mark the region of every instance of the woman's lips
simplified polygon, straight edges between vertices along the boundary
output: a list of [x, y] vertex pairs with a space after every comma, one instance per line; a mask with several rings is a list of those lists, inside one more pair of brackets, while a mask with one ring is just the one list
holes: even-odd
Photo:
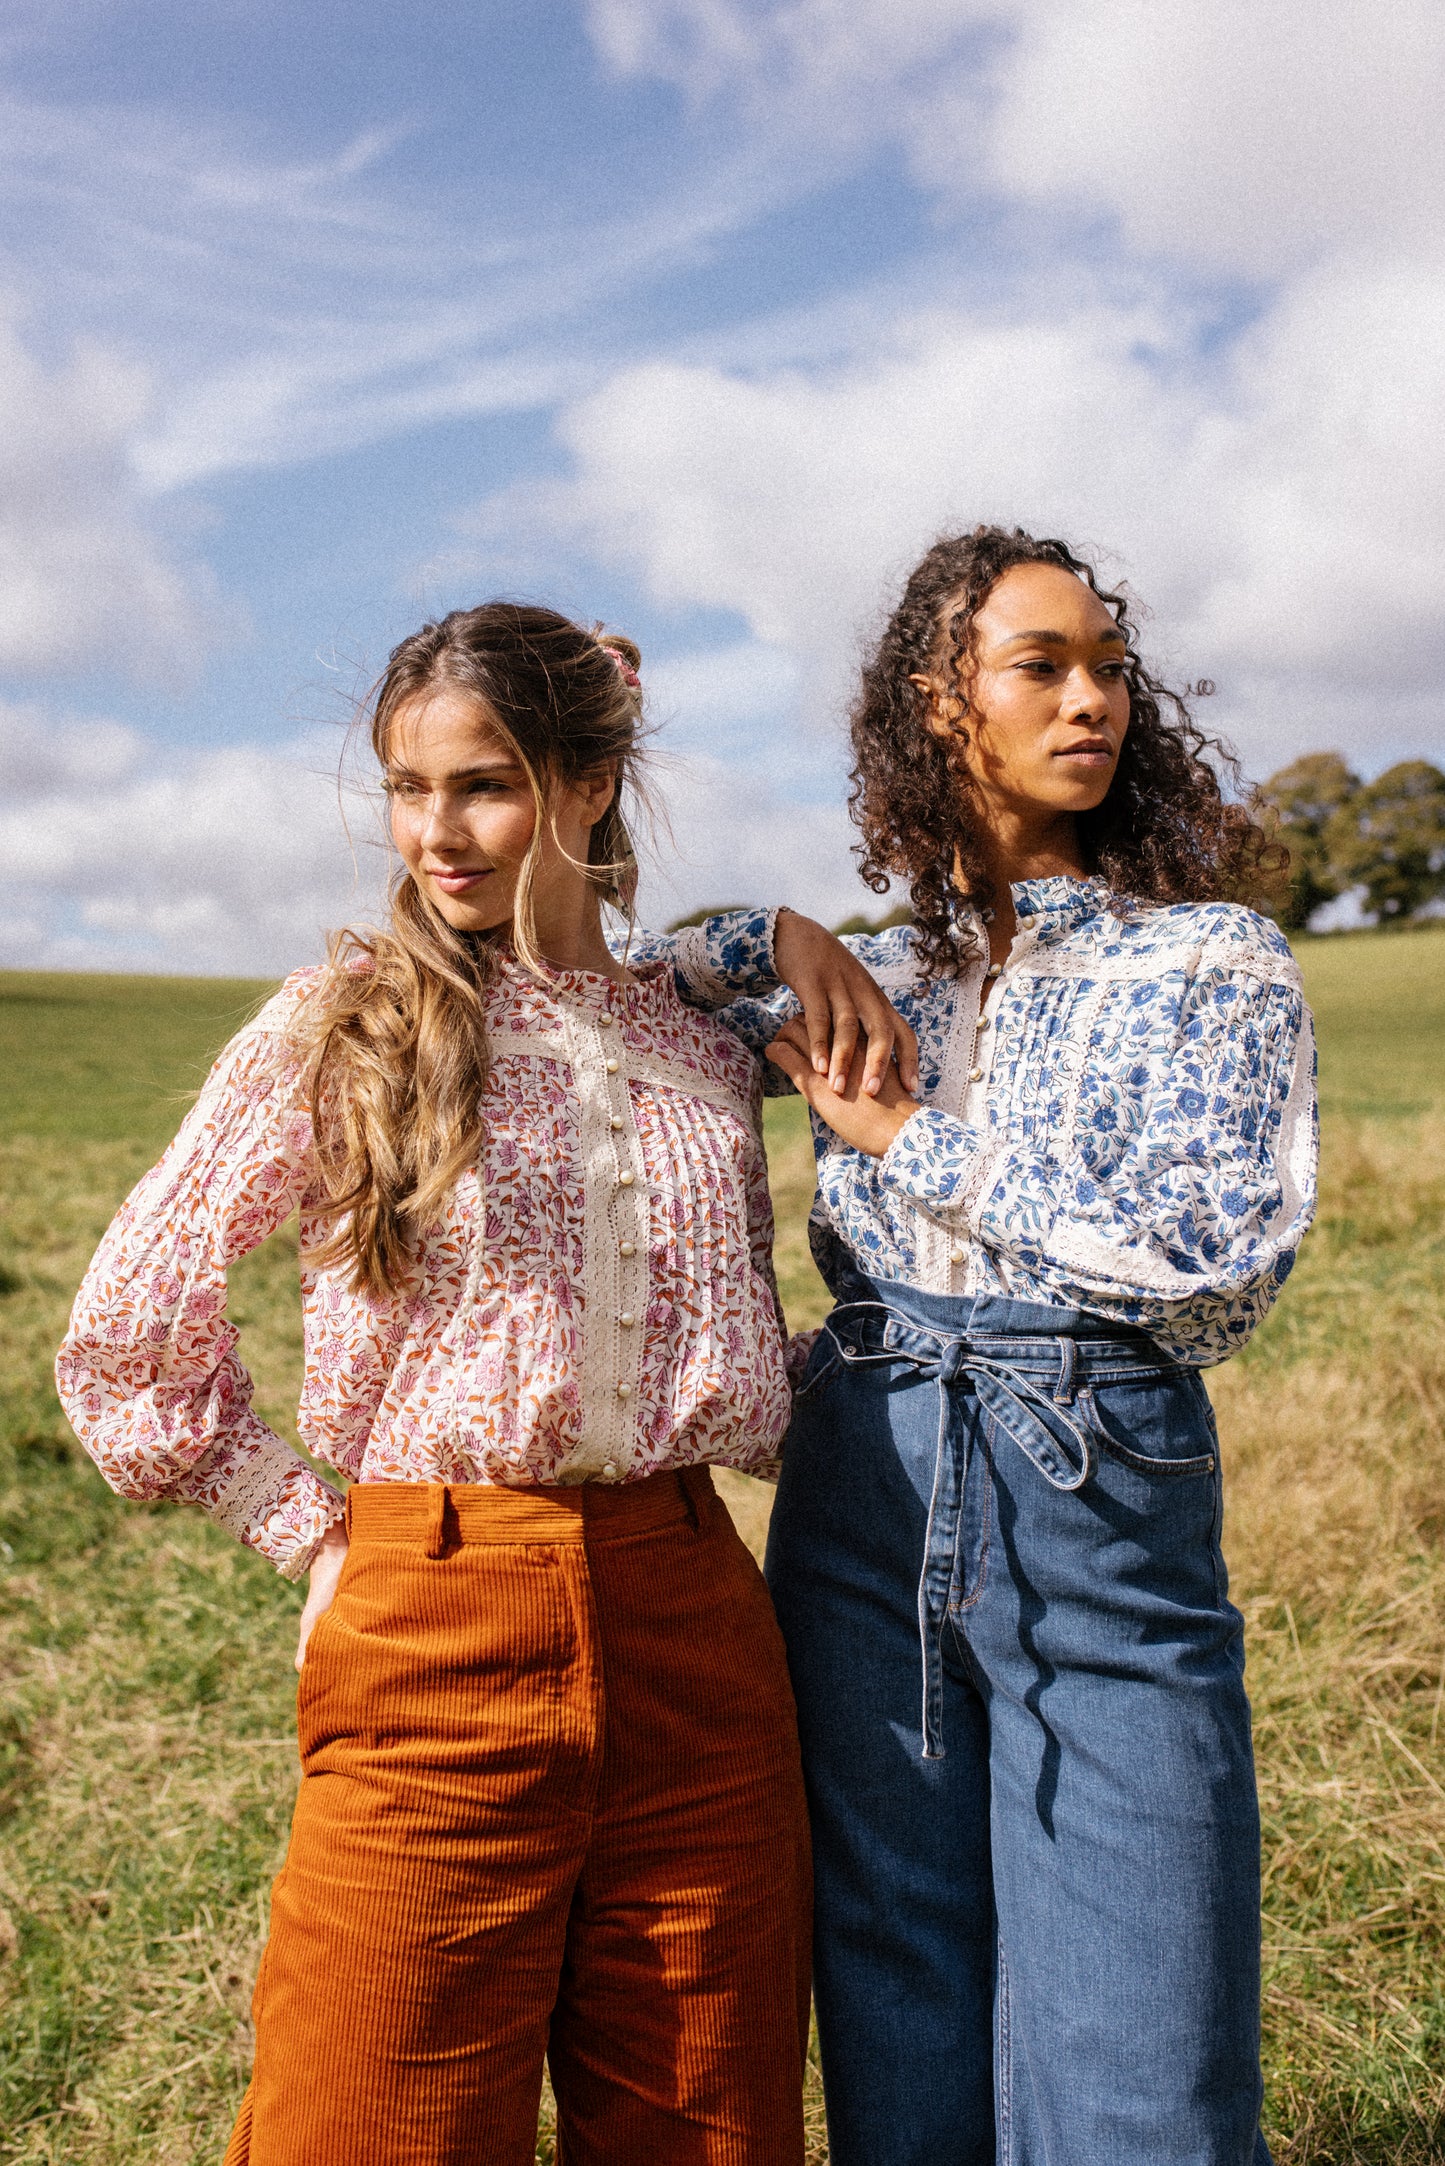
[[1092, 766], [1102, 766], [1110, 764], [1115, 756], [1113, 748], [1106, 743], [1090, 743], [1063, 748], [1054, 756]]
[[457, 895], [462, 894], [475, 887], [490, 874], [490, 868], [479, 869], [430, 870], [427, 875], [437, 887], [448, 894]]

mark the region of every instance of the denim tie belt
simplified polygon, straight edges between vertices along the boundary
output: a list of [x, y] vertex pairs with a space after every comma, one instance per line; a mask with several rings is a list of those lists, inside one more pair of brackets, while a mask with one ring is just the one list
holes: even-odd
[[960, 1463], [955, 1468], [947, 1450], [952, 1393], [961, 1388], [974, 1392], [981, 1408], [1055, 1489], [1068, 1493], [1082, 1489], [1095, 1467], [1099, 1434], [1088, 1389], [1090, 1374], [1106, 1367], [1111, 1377], [1169, 1366], [1149, 1340], [1079, 1338], [1066, 1334], [1051, 1336], [969, 1335], [922, 1323], [878, 1301], [853, 1301], [836, 1308], [823, 1328], [848, 1366], [907, 1362], [921, 1381], [935, 1380], [938, 1387], [938, 1433], [918, 1601], [923, 1667], [923, 1757], [942, 1758], [942, 1637], [953, 1567], [953, 1533], [968, 1462], [968, 1430]]

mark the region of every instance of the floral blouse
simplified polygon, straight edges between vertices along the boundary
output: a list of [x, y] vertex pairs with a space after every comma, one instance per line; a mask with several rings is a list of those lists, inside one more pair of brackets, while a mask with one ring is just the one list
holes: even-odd
[[224, 1051], [175, 1142], [120, 1209], [87, 1272], [56, 1367], [60, 1395], [75, 1430], [114, 1489], [137, 1498], [189, 1498], [294, 1578], [342, 1508], [339, 1495], [259, 1419], [226, 1313], [226, 1269], [299, 1210], [306, 1371], [297, 1427], [311, 1452], [351, 1480], [517, 1484], [639, 1479], [660, 1469], [706, 1461], [774, 1473], [790, 1407], [775, 1283], [757, 1064], [732, 1033], [682, 1003], [667, 969], [644, 970], [625, 990], [600, 974], [553, 972], [540, 982], [507, 957], [487, 1002], [491, 1063], [483, 1154], [419, 1246], [414, 1286], [386, 1300], [350, 1290], [345, 1271], [307, 1262], [325, 1229], [317, 1217], [310, 1125], [286, 1028], [319, 973], [299, 971]]
[[[1283, 1286], [1313, 1213], [1317, 1156], [1314, 1040], [1296, 965], [1285, 939], [1272, 923], [1237, 905], [1114, 906], [1100, 882], [1052, 877], [1014, 887], [1019, 932], [981, 1014], [987, 964], [985, 943], [958, 979], [928, 984], [914, 970], [911, 927], [847, 940], [919, 1036], [922, 1105], [880, 1159], [851, 1148], [813, 1116], [819, 1184], [809, 1232], [820, 1269], [836, 1294], [856, 1272], [933, 1291], [1064, 1305], [1144, 1329], [1174, 1359], [1204, 1367], [1242, 1346]], [[797, 1006], [772, 971], [770, 914], [735, 912], [678, 935], [634, 940], [633, 951], [672, 959], [683, 996], [713, 1010], [758, 1051]]]

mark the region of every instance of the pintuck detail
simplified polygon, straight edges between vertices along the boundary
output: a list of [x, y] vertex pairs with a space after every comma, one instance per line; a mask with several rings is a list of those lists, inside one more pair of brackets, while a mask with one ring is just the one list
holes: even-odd
[[[974, 952], [957, 978], [926, 981], [915, 967], [911, 926], [847, 940], [918, 1034], [922, 1105], [881, 1159], [851, 1149], [814, 1115], [819, 1184], [810, 1227], [814, 1255], [833, 1292], [846, 1296], [856, 1272], [923, 1291], [1061, 1304], [1146, 1330], [1175, 1359], [1205, 1367], [1238, 1350], [1273, 1303], [1313, 1215], [1317, 1156], [1314, 1041], [1295, 960], [1277, 926], [1229, 903], [1141, 905], [1111, 895], [1099, 881], [1059, 877], [1016, 884], [1018, 933], [979, 1021], [987, 957], [982, 924], [965, 914]], [[730, 913], [677, 936], [645, 936], [633, 951], [672, 960], [683, 997], [714, 1011], [759, 1053], [797, 1005], [764, 957], [772, 929], [766, 912]], [[789, 1087], [770, 1069], [769, 1088]]]
[[318, 1212], [310, 1125], [287, 1028], [318, 976], [300, 971], [225, 1050], [173, 1146], [122, 1206], [85, 1277], [56, 1372], [71, 1423], [113, 1487], [130, 1496], [189, 1498], [293, 1577], [305, 1568], [342, 1501], [256, 1414], [226, 1308], [226, 1269], [299, 1210], [306, 1365], [298, 1428], [310, 1451], [352, 1480], [520, 1484], [634, 1480], [667, 1468], [714, 1461], [773, 1475], [789, 1413], [756, 1061], [724, 1026], [684, 1005], [666, 968], [641, 970], [625, 988], [600, 974], [556, 972], [535, 978], [507, 955], [487, 999], [490, 1064], [483, 1155], [416, 1246], [413, 1284], [388, 1300], [354, 1292], [344, 1271], [309, 1261], [328, 1228]]

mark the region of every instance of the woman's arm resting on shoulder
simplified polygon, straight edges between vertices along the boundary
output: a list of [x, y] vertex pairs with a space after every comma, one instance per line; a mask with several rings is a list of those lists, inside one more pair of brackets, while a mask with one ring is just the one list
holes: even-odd
[[[917, 1042], [914, 1034], [866, 969], [841, 940], [814, 921], [786, 908], [726, 913], [672, 935], [639, 934], [629, 951], [635, 960], [670, 959], [683, 999], [728, 1021], [730, 1004], [744, 998], [750, 1005], [747, 1029], [738, 1032], [759, 1051], [761, 1032], [801, 1010], [811, 1070], [841, 1092], [861, 1037], [867, 1043], [861, 1085], [866, 1096], [877, 1096], [893, 1061], [906, 1089], [917, 1089]], [[771, 1015], [761, 1017], [752, 1003], [767, 1001]]]
[[288, 1575], [298, 1578], [342, 1507], [341, 1498], [253, 1412], [251, 1379], [235, 1354], [237, 1334], [226, 1318], [226, 1268], [287, 1220], [305, 1186], [310, 1131], [274, 1030], [264, 1016], [227, 1048], [173, 1144], [118, 1211], [85, 1276], [56, 1365], [58, 1393], [76, 1433], [111, 1487], [127, 1497], [191, 1500]]

